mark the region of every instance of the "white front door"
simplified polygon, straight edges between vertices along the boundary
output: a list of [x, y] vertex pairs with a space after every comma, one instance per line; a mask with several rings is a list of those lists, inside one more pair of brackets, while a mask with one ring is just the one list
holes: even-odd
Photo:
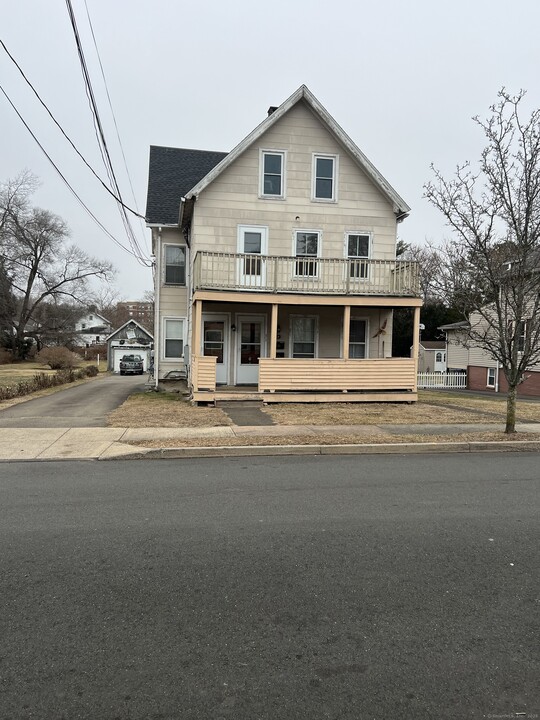
[[213, 315], [203, 314], [202, 319], [202, 355], [216, 357], [216, 384], [228, 384], [229, 380], [229, 336], [230, 318], [228, 314], [217, 314]]
[[239, 281], [242, 286], [253, 287], [260, 287], [265, 284], [266, 272], [267, 239], [268, 231], [266, 227], [261, 226], [238, 226], [238, 252], [244, 256], [239, 261]]
[[258, 385], [258, 368], [259, 358], [265, 355], [265, 318], [260, 316], [238, 316], [236, 326], [237, 326], [236, 337], [236, 384], [251, 385]]

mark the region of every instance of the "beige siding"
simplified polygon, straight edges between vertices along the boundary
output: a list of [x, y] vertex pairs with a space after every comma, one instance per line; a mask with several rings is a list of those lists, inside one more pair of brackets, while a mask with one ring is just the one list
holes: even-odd
[[[372, 258], [393, 259], [395, 255], [396, 223], [391, 205], [304, 103], [298, 103], [277, 123], [202, 192], [195, 205], [192, 235], [194, 249], [236, 252], [238, 224], [268, 226], [268, 253], [272, 255], [293, 255], [293, 233], [295, 229], [310, 229], [322, 231], [322, 257], [344, 257], [344, 236], [346, 231], [361, 231], [373, 233]], [[259, 198], [259, 149], [286, 150], [286, 200], [280, 200]], [[312, 202], [312, 153], [322, 153], [338, 155], [337, 203]]]
[[469, 363], [469, 351], [460, 341], [459, 335], [453, 331], [449, 331], [447, 335], [447, 367], [451, 369], [461, 369], [466, 370]]

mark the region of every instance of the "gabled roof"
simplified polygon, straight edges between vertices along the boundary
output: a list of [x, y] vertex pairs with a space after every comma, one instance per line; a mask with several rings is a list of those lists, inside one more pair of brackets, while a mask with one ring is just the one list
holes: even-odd
[[83, 319], [87, 318], [91, 315], [102, 320], [105, 323], [110, 325], [111, 324], [109, 320], [95, 311], [91, 310], [87, 310], [84, 315], [83, 313], [76, 322], [79, 322], [83, 320]]
[[123, 324], [107, 337], [107, 342], [114, 338], [114, 337], [130, 324], [135, 325], [146, 335], [153, 340], [153, 335], [147, 329], [134, 319], [131, 318]]
[[399, 217], [404, 217], [411, 209], [333, 118], [306, 86], [302, 85], [284, 102], [262, 122], [195, 185], [185, 195], [186, 200], [194, 199], [247, 149], [251, 145], [286, 114], [294, 105], [303, 100], [328, 129], [341, 143], [361, 168], [392, 204], [395, 214]]
[[228, 153], [156, 146], [150, 146], [149, 167], [149, 176], [147, 197], [146, 216], [147, 223], [151, 225], [178, 225], [179, 219], [179, 211], [181, 198], [205, 176], [225, 157]]
[[458, 322], [444, 325], [437, 328], [444, 331], [465, 329], [470, 327], [470, 322], [465, 320]]
[[399, 219], [403, 219], [411, 209], [304, 84], [267, 117], [229, 153], [150, 146], [149, 181], [147, 200], [146, 220], [149, 225], [177, 225], [182, 221], [180, 205], [184, 198], [187, 202], [187, 215], [190, 213], [193, 203], [200, 193], [297, 103], [303, 101], [321, 121], [331, 134], [343, 145], [350, 155], [392, 205], [394, 212]]
[[446, 345], [445, 341], [441, 340], [441, 341], [438, 340], [434, 341], [424, 340], [419, 343], [425, 350], [441, 350], [445, 349]]

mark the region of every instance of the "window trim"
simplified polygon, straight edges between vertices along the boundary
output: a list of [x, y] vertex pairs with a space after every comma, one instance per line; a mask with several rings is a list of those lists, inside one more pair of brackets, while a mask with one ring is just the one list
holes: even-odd
[[[293, 279], [310, 280], [319, 280], [319, 263], [316, 263], [316, 273], [313, 275], [300, 275], [296, 273], [297, 265], [297, 260], [300, 258], [308, 258], [313, 257], [315, 262], [322, 257], [322, 230], [318, 229], [295, 228], [293, 231], [292, 247], [293, 267]], [[317, 234], [317, 256], [297, 256], [297, 233]]]
[[[266, 148], [259, 148], [259, 197], [260, 199], [281, 201], [286, 199], [286, 194], [287, 190], [286, 183], [286, 174], [287, 152], [286, 150]], [[281, 178], [281, 189], [282, 191], [280, 195], [266, 194], [264, 191], [264, 159], [265, 155], [280, 155], [282, 159]]]
[[[486, 387], [493, 388], [495, 387], [496, 377], [496, 368], [492, 367], [488, 367], [487, 370]], [[490, 383], [490, 375], [491, 371], [493, 374], [493, 381], [494, 382]]]
[[296, 358], [306, 360], [317, 359], [319, 356], [319, 315], [291, 314], [289, 317], [289, 343], [288, 354], [290, 359], [294, 359], [294, 332], [293, 327], [295, 319], [315, 319], [314, 338], [314, 354], [313, 358]]
[[[186, 340], [186, 336], [187, 318], [178, 316], [163, 316], [161, 320], [162, 335], [162, 339], [160, 351], [160, 359], [164, 362], [174, 362], [184, 360], [185, 356]], [[168, 321], [182, 321], [182, 340], [183, 344], [182, 349], [182, 355], [179, 357], [170, 357], [166, 355], [166, 339], [167, 341], [166, 329]]]
[[[311, 194], [311, 202], [333, 203], [337, 203], [338, 199], [338, 187], [339, 165], [339, 155], [330, 153], [312, 153], [312, 171]], [[316, 196], [316, 182], [317, 178], [316, 174], [317, 160], [320, 159], [331, 159], [333, 163], [332, 190], [332, 198], [320, 198]]]
[[[162, 285], [169, 287], [186, 287], [188, 278], [188, 263], [187, 246], [185, 243], [175, 242], [167, 242], [162, 244]], [[184, 282], [180, 283], [166, 282], [166, 275], [167, 266], [166, 259], [166, 247], [181, 247], [184, 251], [184, 265], [185, 269], [184, 276]]]
[[[372, 259], [373, 238], [373, 233], [370, 231], [350, 230], [352, 231], [345, 231], [344, 236], [344, 258], [347, 260], [360, 260], [365, 259], [369, 261]], [[349, 256], [348, 251], [349, 236], [367, 236], [368, 240], [368, 255], [364, 258], [360, 256]], [[350, 265], [347, 266], [346, 271], [349, 280], [355, 282], [362, 282], [370, 280], [370, 266], [368, 262], [367, 269], [367, 274], [363, 277], [353, 277], [350, 273]]]

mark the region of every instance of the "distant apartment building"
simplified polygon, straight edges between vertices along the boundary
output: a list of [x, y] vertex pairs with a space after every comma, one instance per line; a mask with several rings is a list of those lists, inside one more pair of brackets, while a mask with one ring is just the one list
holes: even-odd
[[152, 302], [136, 301], [127, 301], [123, 302], [119, 302], [117, 308], [120, 313], [128, 319], [132, 319], [140, 323], [145, 327], [149, 329], [153, 328], [153, 323], [154, 307]]

